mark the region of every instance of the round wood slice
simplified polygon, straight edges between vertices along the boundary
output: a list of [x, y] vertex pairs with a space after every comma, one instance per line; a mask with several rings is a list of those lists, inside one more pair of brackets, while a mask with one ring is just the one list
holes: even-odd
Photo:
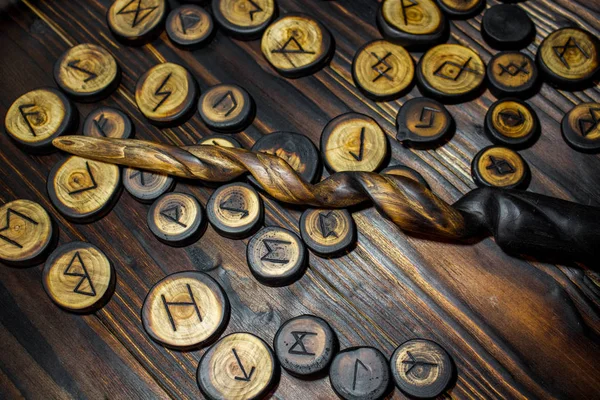
[[357, 51], [352, 63], [352, 73], [355, 84], [367, 97], [379, 101], [386, 101], [395, 99], [406, 93], [410, 88], [414, 79], [414, 62], [409, 53], [401, 46], [382, 40], [376, 40], [367, 43]]
[[100, 137], [106, 137], [124, 139], [131, 138], [134, 134], [134, 126], [129, 116], [122, 111], [113, 107], [103, 106], [92, 110], [87, 116], [83, 124], [82, 133], [87, 136]]
[[198, 105], [198, 111], [204, 123], [212, 130], [223, 132], [239, 132], [245, 129], [253, 120], [255, 113], [255, 106], [253, 100], [246, 90], [239, 86], [234, 84], [219, 84], [208, 89], [200, 98]]
[[165, 193], [171, 191], [175, 185], [175, 181], [171, 176], [132, 168], [123, 168], [123, 183], [126, 190], [137, 200], [143, 203], [150, 203]]
[[478, 152], [471, 163], [472, 176], [476, 184], [481, 187], [499, 187], [508, 189], [519, 188], [523, 189], [528, 185], [530, 178], [530, 173], [529, 168], [524, 159], [515, 151], [505, 147], [495, 146], [489, 146]]
[[407, 177], [414, 180], [418, 182], [424, 186], [428, 189], [431, 189], [429, 184], [421, 174], [415, 170], [407, 166], [403, 165], [395, 165], [386, 168], [381, 171], [381, 174], [384, 174]]
[[581, 89], [590, 85], [595, 75], [600, 69], [600, 41], [590, 33], [578, 28], [570, 27], [556, 30], [547, 36], [539, 46], [536, 57], [538, 65], [548, 81], [557, 86], [569, 90]]
[[448, 353], [439, 345], [431, 341], [423, 339], [412, 339], [399, 346], [394, 352], [391, 358], [390, 362], [392, 374], [397, 387], [408, 396], [419, 398], [432, 398], [440, 396], [448, 386], [454, 374], [454, 366]]
[[206, 45], [212, 38], [215, 32], [214, 25], [211, 15], [201, 7], [191, 4], [185, 4], [176, 8], [169, 13], [166, 22], [166, 31], [169, 38], [174, 44], [180, 47], [188, 49], [195, 49]]
[[456, 44], [443, 44], [435, 47], [426, 52], [421, 58], [417, 66], [417, 83], [421, 92], [441, 100], [456, 102], [464, 101], [479, 94], [486, 76], [486, 66], [478, 54], [472, 49]]
[[321, 136], [321, 150], [325, 164], [331, 172], [348, 171], [376, 171], [388, 157], [389, 147], [385, 133], [375, 120], [366, 115], [355, 113], [345, 113], [331, 120], [325, 127]]
[[165, 0], [116, 0], [112, 4], [107, 13], [107, 20], [108, 26], [113, 34], [118, 40], [130, 45], [141, 45], [150, 42], [159, 36], [163, 28], [163, 23], [167, 13], [167, 5]]
[[343, 350], [336, 355], [331, 365], [329, 373], [329, 378], [333, 389], [340, 398], [347, 400], [377, 400], [382, 399], [392, 390], [388, 361], [381, 351], [375, 348], [369, 347], [354, 347]]
[[300, 221], [300, 232], [302, 239], [307, 246], [317, 254], [327, 256], [337, 255], [342, 253], [351, 247], [356, 242], [356, 227], [353, 218], [347, 210], [339, 209], [307, 209], [302, 215]]
[[384, 37], [404, 46], [429, 46], [444, 42], [447, 39], [449, 30], [446, 18], [437, 5], [434, 0], [383, 0], [377, 13], [376, 21], [380, 31]]
[[61, 92], [53, 88], [41, 88], [25, 93], [12, 103], [6, 114], [5, 121], [5, 128], [7, 133], [19, 146], [28, 151], [42, 153], [56, 150], [51, 143], [54, 138], [66, 133], [72, 133], [77, 129], [78, 119], [77, 109], [71, 103]]
[[149, 227], [153, 234], [160, 240], [169, 245], [179, 247], [191, 244], [198, 240], [204, 232], [206, 221], [202, 207], [195, 197], [186, 193], [176, 192], [164, 194], [153, 203], [148, 212], [147, 221]]
[[483, 16], [481, 24], [481, 33], [484, 40], [493, 48], [500, 50], [518, 50], [526, 47], [535, 37], [536, 30], [533, 22], [527, 13], [522, 8], [517, 5], [503, 4], [493, 6], [486, 10]]
[[138, 108], [151, 123], [160, 126], [173, 126], [182, 123], [193, 115], [199, 92], [196, 81], [187, 69], [177, 64], [167, 62], [155, 66], [151, 68], [139, 78], [136, 86], [135, 97]]
[[339, 349], [339, 345], [337, 337], [330, 325], [324, 319], [311, 315], [301, 315], [287, 321], [281, 325], [274, 338], [274, 351], [282, 367], [291, 374], [297, 377], [305, 379], [315, 379], [327, 375], [329, 367], [335, 355]]
[[142, 321], [144, 329], [153, 340], [164, 346], [178, 350], [190, 350], [206, 346], [218, 338], [229, 322], [230, 310], [229, 300], [220, 285], [211, 277], [207, 274], [195, 271], [186, 271], [169, 275], [155, 284], [149, 292], [143, 304], [142, 311]]
[[529, 146], [539, 137], [540, 131], [540, 125], [538, 117], [533, 108], [523, 101], [515, 98], [509, 98], [496, 101], [491, 105], [486, 114], [484, 128], [486, 134], [492, 142], [514, 148], [523, 148]]
[[114, 291], [116, 280], [116, 273], [110, 261], [102, 251], [90, 243], [77, 241], [65, 244], [57, 248], [48, 258], [43, 268], [42, 282], [45, 290], [52, 301], [62, 308], [75, 313], [87, 313], [97, 310], [106, 304]]
[[208, 219], [215, 230], [224, 237], [235, 239], [241, 239], [250, 236], [262, 225], [264, 212], [264, 207], [261, 199], [256, 190], [247, 184], [236, 182], [219, 187], [210, 197], [207, 204], [207, 213]]
[[31, 266], [41, 263], [55, 244], [58, 234], [57, 229], [47, 211], [39, 204], [29, 200], [19, 199], [3, 204], [0, 208], [0, 261], [13, 266]]
[[198, 145], [214, 145], [223, 147], [236, 148], [242, 148], [241, 144], [237, 140], [230, 136], [224, 135], [212, 135], [202, 138], [198, 143]]
[[532, 96], [539, 89], [538, 70], [532, 58], [525, 54], [517, 51], [508, 51], [498, 53], [491, 59], [487, 67], [487, 73], [490, 91], [497, 97], [515, 97], [524, 98]]
[[573, 149], [583, 152], [588, 152], [592, 153], [600, 151], [600, 103], [590, 102], [577, 105], [572, 109], [563, 117], [561, 126], [563, 138]]
[[212, 0], [212, 8], [216, 21], [227, 34], [241, 40], [250, 40], [259, 38], [264, 31], [277, 15], [277, 3], [273, 0]]
[[212, 400], [252, 400], [265, 398], [278, 383], [280, 376], [280, 367], [268, 344], [258, 337], [248, 333], [241, 332], [227, 335], [214, 344], [201, 358], [197, 371], [197, 382], [203, 395]]
[[269, 286], [277, 287], [289, 285], [301, 278], [304, 274], [307, 266], [306, 248], [298, 236], [294, 233], [285, 229], [277, 227], [266, 227], [261, 230], [251, 238], [248, 244], [247, 251], [247, 260], [250, 270], [257, 280], [263, 284]]
[[121, 71], [114, 57], [103, 47], [94, 44], [84, 43], [71, 48], [61, 55], [54, 65], [54, 78], [58, 86], [69, 95], [80, 101], [95, 102], [110, 95], [119, 85], [121, 77]]
[[320, 22], [305, 14], [286, 14], [269, 26], [262, 37], [261, 46], [263, 54], [267, 60], [281, 75], [291, 78], [309, 75], [323, 67], [330, 60], [334, 50], [334, 43], [330, 33]]
[[397, 132], [396, 139], [401, 142], [416, 147], [429, 147], [438, 145], [449, 139], [455, 131], [455, 125], [454, 120], [444, 105], [433, 99], [422, 97], [417, 97], [406, 101], [399, 110], [396, 121]]
[[486, 4], [486, 0], [437, 0], [437, 3], [442, 11], [451, 19], [467, 19], [473, 17], [481, 12], [485, 8]]
[[76, 156], [72, 156], [58, 162], [49, 173], [47, 181], [47, 191], [51, 201], [58, 211], [70, 220], [80, 223], [91, 222], [100, 218], [107, 214], [118, 199], [121, 189], [120, 171], [118, 166], [101, 162], [90, 160]]

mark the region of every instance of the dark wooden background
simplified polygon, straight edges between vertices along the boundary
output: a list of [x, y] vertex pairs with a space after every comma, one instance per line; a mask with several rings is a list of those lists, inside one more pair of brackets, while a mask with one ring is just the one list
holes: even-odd
[[[140, 324], [140, 308], [150, 287], [167, 274], [187, 270], [205, 270], [225, 287], [232, 305], [232, 317], [226, 332], [249, 331], [270, 342], [281, 322], [305, 312], [325, 317], [338, 333], [342, 346], [369, 345], [378, 347], [389, 357], [397, 344], [414, 337], [432, 338], [450, 352], [458, 369], [457, 383], [447, 394], [453, 398], [600, 398], [600, 276], [585, 265], [556, 265], [508, 257], [489, 239], [472, 246], [439, 243], [408, 237], [370, 208], [353, 214], [359, 228], [358, 245], [352, 253], [333, 261], [310, 256], [310, 269], [300, 281], [286, 288], [269, 288], [259, 285], [249, 272], [245, 258], [246, 241], [223, 239], [210, 228], [201, 240], [188, 248], [174, 249], [158, 242], [145, 225], [147, 208], [124, 193], [113, 211], [101, 221], [86, 225], [69, 224], [53, 208], [46, 195], [46, 177], [51, 167], [65, 155], [32, 156], [17, 149], [5, 134], [0, 134], [0, 204], [22, 197], [40, 202], [60, 224], [60, 243], [86, 239], [104, 250], [117, 269], [118, 281], [114, 297], [103, 309], [89, 316], [74, 316], [55, 307], [41, 286], [41, 268], [0, 268], [0, 398], [200, 398], [194, 375], [202, 350], [184, 353], [168, 350], [150, 341]], [[210, 133], [197, 116], [179, 128], [159, 130], [145, 123], [132, 98], [136, 79], [151, 66], [167, 60], [188, 66], [203, 90], [219, 82], [234, 82], [246, 88], [257, 102], [258, 114], [252, 126], [236, 136], [246, 148], [271, 131], [286, 130], [304, 133], [318, 145], [321, 130], [331, 118], [351, 110], [373, 116], [391, 138], [392, 163], [402, 162], [421, 172], [437, 194], [451, 203], [474, 186], [470, 176], [470, 162], [476, 151], [489, 144], [482, 127], [484, 114], [494, 99], [488, 92], [471, 103], [448, 107], [457, 122], [457, 133], [450, 143], [436, 150], [416, 151], [404, 148], [393, 140], [395, 114], [404, 101], [419, 94], [417, 89], [398, 101], [383, 103], [368, 102], [355, 88], [349, 71], [354, 53], [365, 41], [381, 37], [375, 25], [376, 0], [278, 0], [281, 12], [302, 11], [317, 17], [332, 31], [337, 47], [331, 66], [309, 77], [293, 80], [284, 79], [271, 69], [260, 52], [260, 41], [244, 42], [233, 40], [219, 32], [208, 47], [190, 53], [174, 48], [164, 33], [153, 43], [136, 49], [116, 43], [104, 21], [110, 0], [0, 1], [0, 115], [2, 121], [11, 102], [25, 92], [44, 85], [54, 86], [51, 69], [57, 57], [72, 45], [89, 42], [102, 45], [115, 55], [124, 73], [121, 88], [101, 104], [119, 106], [133, 117], [139, 138], [178, 144], [192, 144]], [[560, 135], [559, 120], [576, 103], [600, 100], [598, 87], [575, 93], [554, 90], [546, 85], [530, 102], [542, 121], [542, 137], [533, 147], [521, 153], [531, 166], [533, 177], [529, 190], [591, 205], [600, 205], [600, 156], [579, 154], [567, 146]], [[596, 0], [531, 0], [520, 4], [535, 21], [538, 36], [526, 51], [532, 56], [542, 39], [555, 28], [576, 24], [598, 35], [600, 30], [600, 3]], [[275, 399], [334, 399], [328, 379], [307, 383], [283, 373]], [[451, 40], [476, 49], [487, 63], [494, 52], [480, 39], [480, 15], [473, 19], [453, 23]], [[265, 198], [267, 225], [278, 225], [297, 231], [299, 213]], [[213, 190], [193, 182], [179, 182], [177, 189], [192, 193], [204, 204]], [[77, 104], [82, 117], [99, 104]], [[403, 397], [396, 389], [393, 398]]]

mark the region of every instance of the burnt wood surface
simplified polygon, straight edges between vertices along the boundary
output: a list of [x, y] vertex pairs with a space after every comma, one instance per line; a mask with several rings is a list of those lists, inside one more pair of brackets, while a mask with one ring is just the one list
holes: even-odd
[[[435, 242], [402, 234], [372, 208], [354, 210], [359, 242], [351, 253], [336, 259], [322, 259], [311, 254], [306, 276], [287, 288], [270, 288], [257, 283], [244, 260], [248, 239], [238, 241], [222, 238], [210, 227], [197, 243], [177, 250], [158, 241], [146, 226], [147, 208], [125, 192], [107, 217], [87, 225], [71, 224], [54, 209], [46, 194], [46, 176], [55, 163], [66, 156], [59, 153], [41, 156], [24, 153], [3, 132], [0, 136], [0, 204], [23, 197], [41, 203], [58, 223], [61, 243], [77, 240], [89, 241], [102, 250], [112, 262], [118, 277], [114, 295], [105, 307], [90, 316], [71, 315], [55, 306], [42, 289], [42, 267], [22, 268], [0, 267], [0, 397], [5, 398], [200, 398], [194, 373], [204, 350], [183, 353], [166, 349], [152, 341], [143, 330], [139, 314], [148, 289], [168, 274], [188, 270], [206, 271], [228, 292], [232, 316], [225, 333], [248, 331], [271, 343], [281, 323], [295, 316], [308, 313], [324, 317], [338, 334], [341, 349], [353, 346], [375, 346], [389, 358], [397, 345], [415, 337], [430, 339], [446, 348], [457, 366], [457, 381], [446, 395], [455, 398], [595, 398], [600, 391], [600, 276], [587, 264], [554, 264], [508, 256], [488, 238], [471, 246]], [[121, 108], [132, 117], [138, 138], [179, 145], [194, 144], [211, 133], [197, 115], [178, 128], [160, 129], [148, 124], [134, 104], [135, 81], [152, 66], [168, 60], [186, 66], [198, 81], [201, 92], [220, 82], [240, 84], [256, 101], [257, 115], [251, 127], [233, 136], [247, 148], [264, 135], [274, 131], [294, 131], [308, 136], [316, 145], [327, 121], [350, 110], [372, 116], [383, 128], [391, 143], [391, 165], [402, 163], [420, 172], [439, 196], [451, 204], [475, 186], [470, 177], [470, 162], [477, 151], [489, 144], [483, 129], [484, 114], [495, 99], [488, 91], [471, 103], [447, 106], [456, 121], [457, 131], [446, 145], [428, 151], [405, 148], [394, 140], [396, 111], [408, 99], [419, 95], [417, 87], [396, 102], [376, 103], [365, 98], [352, 82], [351, 62], [355, 52], [367, 41], [381, 37], [375, 25], [377, 1], [278, 0], [280, 12], [305, 12], [329, 27], [337, 46], [330, 65], [311, 76], [293, 80], [283, 78], [272, 69], [261, 53], [259, 40], [246, 42], [232, 39], [219, 30], [210, 45], [190, 53], [176, 48], [164, 33], [149, 45], [135, 48], [120, 45], [109, 32], [104, 18], [111, 1], [0, 1], [0, 116], [3, 120], [9, 105], [21, 94], [41, 86], [54, 86], [52, 68], [57, 58], [71, 46], [86, 42], [103, 45], [115, 56], [123, 72], [121, 87], [108, 98], [96, 104], [75, 104], [83, 117], [100, 104]], [[560, 120], [575, 104], [600, 100], [598, 87], [577, 92], [556, 91], [544, 83], [540, 93], [528, 101], [541, 119], [542, 135], [533, 146], [520, 152], [531, 168], [532, 180], [528, 190], [588, 205], [600, 206], [600, 156], [579, 153], [567, 146], [560, 134]], [[595, 0], [530, 0], [521, 4], [537, 25], [537, 37], [525, 52], [533, 57], [541, 40], [556, 28], [577, 24], [598, 36], [600, 32], [600, 4]], [[274, 399], [328, 399], [335, 398], [328, 379], [306, 382], [283, 372]], [[495, 52], [480, 39], [481, 14], [470, 20], [451, 22], [451, 42], [474, 48], [487, 63]], [[297, 231], [301, 210], [283, 206], [264, 196], [266, 224]], [[175, 190], [193, 194], [204, 205], [215, 188], [180, 180]], [[390, 398], [404, 398], [397, 389]], [[417, 61], [422, 53], [411, 53]]]

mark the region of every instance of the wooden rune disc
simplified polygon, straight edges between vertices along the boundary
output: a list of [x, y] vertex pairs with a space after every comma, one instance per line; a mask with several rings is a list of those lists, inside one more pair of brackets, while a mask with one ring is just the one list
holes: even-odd
[[479, 151], [474, 158], [471, 165], [472, 176], [476, 184], [481, 187], [499, 187], [508, 189], [519, 188], [525, 189], [530, 179], [530, 173], [529, 168], [524, 159], [516, 152], [505, 147], [495, 146], [489, 146]]
[[229, 322], [230, 310], [230, 304], [225, 292], [217, 282], [207, 274], [195, 271], [186, 271], [169, 275], [158, 282], [152, 287], [144, 301], [142, 309], [142, 321], [144, 329], [153, 340], [164, 346], [178, 350], [188, 350], [206, 346], [218, 338]]
[[[303, 178], [308, 182], [314, 183], [320, 180], [322, 172], [322, 167], [321, 158], [318, 150], [311, 140], [307, 137], [300, 134], [289, 132], [274, 132], [260, 138], [252, 147], [252, 151], [276, 155], [284, 160]], [[252, 176], [249, 176], [250, 181], [258, 185]]]
[[311, 315], [302, 315], [291, 319], [282, 324], [274, 338], [273, 347], [278, 360], [282, 367], [291, 374], [297, 377], [307, 379], [315, 379], [325, 376], [333, 359], [339, 348], [337, 336], [329, 324], [321, 318]]
[[395, 99], [408, 91], [414, 79], [414, 62], [409, 53], [401, 46], [382, 40], [376, 40], [367, 43], [359, 49], [354, 57], [352, 67], [352, 74], [355, 84], [367, 97], [379, 101], [386, 101]]
[[540, 133], [540, 124], [537, 115], [531, 106], [523, 101], [515, 98], [508, 98], [497, 101], [491, 105], [486, 114], [484, 126], [484, 130], [486, 134], [492, 142], [514, 148], [523, 148], [533, 143], [538, 137]]
[[252, 237], [248, 244], [247, 251], [247, 260], [250, 270], [257, 280], [263, 284], [269, 286], [277, 287], [289, 285], [302, 277], [306, 269], [307, 263], [306, 250], [304, 245], [298, 236], [294, 233], [285, 229], [277, 227], [267, 227], [262, 229]]
[[90, 243], [77, 241], [67, 243], [57, 248], [48, 258], [43, 268], [42, 282], [46, 292], [52, 301], [62, 308], [75, 313], [87, 313], [97, 310], [106, 304], [114, 291], [116, 280], [116, 273], [110, 261], [102, 251]]
[[372, 347], [354, 347], [343, 350], [336, 355], [331, 365], [329, 373], [329, 377], [332, 387], [338, 396], [346, 400], [377, 400], [382, 399], [392, 390], [388, 361], [381, 351]]
[[561, 126], [563, 138], [573, 149], [583, 152], [596, 152], [600, 151], [600, 103], [589, 102], [577, 105], [572, 109], [563, 117]]
[[129, 116], [122, 111], [113, 107], [103, 106], [92, 110], [87, 116], [84, 122], [82, 130], [83, 135], [97, 137], [106, 137], [124, 139], [131, 138], [134, 134], [134, 126]]
[[123, 175], [122, 177], [124, 186], [128, 193], [137, 200], [143, 203], [150, 203], [165, 193], [171, 191], [175, 185], [175, 181], [172, 176], [126, 167], [128, 168], [123, 168]]
[[229, 35], [241, 40], [250, 40], [259, 38], [264, 31], [277, 15], [277, 5], [275, 0], [212, 0], [212, 9], [216, 20], [223, 30]]
[[29, 200], [19, 199], [3, 204], [0, 208], [0, 261], [9, 265], [18, 266], [29, 266], [41, 263], [55, 244], [58, 233], [47, 211], [39, 204]]
[[485, 11], [481, 24], [481, 33], [483, 38], [492, 48], [500, 50], [518, 50], [523, 48], [533, 41], [536, 32], [535, 25], [527, 13], [519, 5], [500, 4], [491, 7]]
[[58, 58], [54, 66], [54, 78], [58, 86], [69, 95], [79, 101], [94, 102], [106, 97], [118, 87], [121, 77], [121, 71], [114, 57], [104, 48], [95, 44], [85, 43], [70, 48]]
[[41, 88], [25, 93], [12, 103], [6, 114], [5, 121], [5, 128], [8, 135], [21, 147], [28, 151], [35, 152], [47, 152], [55, 150], [51, 143], [54, 138], [66, 133], [72, 133], [77, 129], [78, 119], [77, 109], [71, 103], [64, 94], [53, 88]]
[[242, 148], [241, 144], [235, 139], [230, 136], [224, 135], [213, 135], [202, 138], [198, 143], [198, 145], [213, 145], [230, 148]]
[[158, 37], [162, 30], [165, 17], [167, 13], [167, 5], [165, 0], [116, 0], [112, 4], [107, 13], [107, 20], [108, 26], [115, 37], [119, 40], [129, 45], [141, 45], [149, 42]]
[[389, 147], [385, 133], [375, 120], [366, 115], [350, 112], [339, 116], [331, 120], [325, 127], [322, 133], [320, 146], [325, 164], [331, 172], [348, 171], [376, 171], [388, 157]]
[[166, 21], [166, 31], [170, 40], [177, 46], [189, 49], [195, 49], [207, 44], [212, 38], [215, 31], [211, 15], [201, 7], [191, 4], [184, 4], [172, 10], [169, 14]]
[[307, 246], [317, 254], [328, 256], [339, 254], [343, 252], [356, 242], [356, 227], [353, 218], [347, 210], [341, 209], [307, 209], [302, 215], [300, 221], [300, 231], [302, 239]]
[[263, 54], [267, 60], [281, 75], [291, 78], [309, 75], [318, 70], [328, 62], [333, 54], [334, 44], [330, 33], [320, 22], [305, 14], [286, 14], [268, 27], [262, 37], [261, 46]]
[[244, 183], [236, 182], [219, 187], [210, 197], [207, 204], [207, 213], [208, 219], [215, 230], [224, 237], [235, 239], [241, 239], [250, 236], [262, 225], [264, 212], [264, 208], [262, 200], [254, 188]]
[[419, 398], [433, 398], [439, 396], [447, 387], [454, 373], [454, 366], [448, 353], [439, 345], [431, 341], [423, 339], [412, 339], [399, 346], [394, 352], [391, 358], [390, 362], [392, 374], [397, 387], [408, 396]]
[[485, 8], [486, 4], [486, 0], [437, 0], [437, 3], [442, 11], [451, 19], [467, 19], [473, 17], [481, 12]]
[[206, 221], [202, 207], [198, 201], [194, 196], [185, 193], [177, 192], [173, 192], [164, 194], [155, 201], [150, 208], [148, 213], [147, 220], [148, 225], [153, 234], [161, 241], [169, 245], [179, 247], [188, 245], [198, 240], [204, 232]]
[[417, 83], [421, 92], [441, 100], [454, 101], [462, 101], [478, 94], [485, 79], [486, 67], [479, 55], [472, 49], [456, 44], [442, 44], [431, 49], [422, 56], [417, 66]]
[[424, 97], [417, 97], [406, 101], [399, 110], [396, 121], [397, 132], [396, 139], [401, 142], [416, 147], [423, 147], [437, 145], [450, 138], [455, 129], [455, 125], [454, 120], [444, 105], [435, 100]]
[[399, 164], [401, 165], [396, 165], [388, 167], [382, 170], [380, 174], [384, 174], [407, 177], [414, 180], [418, 182], [424, 186], [428, 189], [431, 189], [429, 184], [421, 174], [415, 170], [407, 166]]
[[255, 106], [253, 100], [246, 90], [239, 86], [234, 84], [220, 84], [210, 88], [202, 94], [198, 103], [198, 111], [204, 123], [212, 130], [223, 132], [238, 132], [244, 130], [252, 121], [255, 115]]
[[444, 42], [448, 35], [448, 24], [444, 15], [436, 4], [434, 0], [383, 0], [377, 13], [376, 21], [382, 35], [388, 39], [404, 46], [429, 46]]
[[498, 52], [489, 62], [487, 68], [487, 73], [490, 91], [498, 98], [505, 97], [515, 97], [524, 98], [529, 97], [534, 94], [539, 89], [538, 70], [532, 58], [525, 54], [517, 51]]
[[70, 220], [80, 223], [92, 222], [106, 215], [117, 201], [121, 191], [120, 171], [118, 166], [101, 162], [90, 160], [76, 156], [72, 156], [58, 162], [49, 173], [47, 181], [47, 189], [50, 200], [58, 211]]
[[203, 395], [212, 400], [245, 400], [262, 399], [276, 386], [280, 378], [280, 367], [269, 345], [258, 337], [249, 333], [240, 332], [227, 335], [214, 344], [201, 358], [197, 371], [197, 380], [199, 388]]
[[600, 41], [590, 33], [578, 28], [562, 28], [553, 32], [544, 39], [538, 48], [536, 57], [538, 65], [548, 80], [555, 85], [570, 90], [580, 89], [590, 84], [596, 74], [600, 69]]
[[170, 126], [182, 123], [187, 119], [192, 116], [199, 93], [196, 81], [187, 69], [177, 64], [167, 62], [155, 66], [151, 68], [139, 78], [136, 86], [135, 97], [138, 108], [151, 123], [160, 126]]

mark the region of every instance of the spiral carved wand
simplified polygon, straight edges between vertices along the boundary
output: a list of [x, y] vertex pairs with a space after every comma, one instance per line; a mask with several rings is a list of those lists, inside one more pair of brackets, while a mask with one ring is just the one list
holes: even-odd
[[69, 153], [98, 161], [138, 168], [185, 178], [190, 178], [213, 182], [228, 182], [249, 172], [273, 198], [282, 202], [324, 208], [344, 208], [368, 201], [372, 202], [378, 210], [404, 231], [437, 240], [467, 241], [493, 235], [498, 245], [506, 252], [564, 259], [590, 260], [595, 264], [600, 253], [600, 209], [525, 191], [484, 188], [472, 190], [451, 206], [421, 184], [407, 177], [367, 172], [338, 172], [316, 184], [310, 184], [301, 178], [286, 161], [276, 156], [236, 148], [202, 145], [180, 147], [139, 140], [99, 138], [79, 136], [62, 136], [53, 141], [54, 146]]

